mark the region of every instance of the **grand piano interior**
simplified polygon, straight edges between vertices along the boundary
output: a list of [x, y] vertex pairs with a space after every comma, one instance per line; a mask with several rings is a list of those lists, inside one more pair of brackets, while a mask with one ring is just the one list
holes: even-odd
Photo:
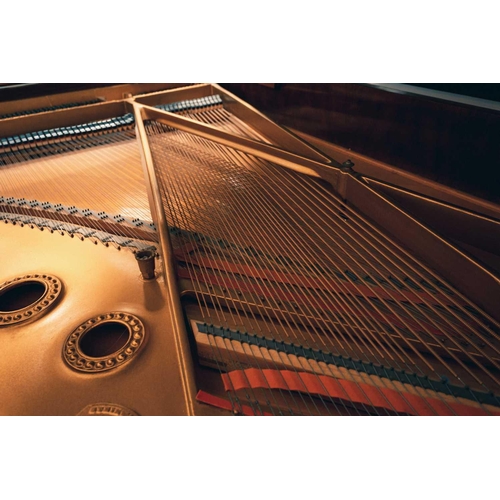
[[500, 247], [499, 142], [500, 106], [496, 87], [469, 87], [468, 95], [414, 85], [211, 84], [5, 85], [0, 88], [0, 289], [0, 413], [6, 415], [494, 415], [500, 413]]

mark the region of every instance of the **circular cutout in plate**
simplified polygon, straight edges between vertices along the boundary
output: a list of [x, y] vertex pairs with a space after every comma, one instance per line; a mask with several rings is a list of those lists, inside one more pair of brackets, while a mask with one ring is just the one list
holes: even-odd
[[106, 313], [88, 320], [80, 325], [66, 338], [63, 348], [63, 357], [66, 363], [74, 369], [85, 373], [97, 373], [111, 370], [126, 364], [135, 357], [145, 340], [145, 330], [142, 321], [132, 314], [119, 312]]
[[42, 274], [32, 274], [18, 277], [0, 284], [0, 327], [13, 325], [25, 322], [39, 317], [48, 311], [54, 305], [62, 290], [62, 284], [60, 280], [52, 275]]

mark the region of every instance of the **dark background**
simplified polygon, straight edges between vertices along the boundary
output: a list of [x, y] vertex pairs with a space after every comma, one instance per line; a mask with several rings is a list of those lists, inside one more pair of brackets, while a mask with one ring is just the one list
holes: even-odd
[[[312, 135], [405, 170], [488, 200], [500, 203], [500, 111], [431, 97], [388, 91], [366, 84], [280, 84], [273, 87], [256, 84], [222, 84], [229, 90], [248, 102], [280, 124]], [[427, 84], [447, 92], [460, 90], [476, 97], [500, 100], [500, 85]]]

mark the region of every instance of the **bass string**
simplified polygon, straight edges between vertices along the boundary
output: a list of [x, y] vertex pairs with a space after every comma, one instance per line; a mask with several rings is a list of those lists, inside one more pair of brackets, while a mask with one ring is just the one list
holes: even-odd
[[[235, 308], [237, 312], [239, 310], [240, 309], [236, 306]], [[232, 299], [234, 303], [234, 298], [232, 298]], [[240, 322], [243, 323], [243, 321]], [[246, 309], [245, 312], [246, 314]]]
[[[456, 325], [450, 322], [447, 317], [440, 315], [441, 319], [446, 323], [452, 328], [453, 328], [456, 333], [461, 336], [463, 340], [467, 340], [463, 332], [459, 330], [457, 331]], [[432, 322], [437, 326], [433, 318], [426, 314], [426, 311], [422, 311], [422, 309], [418, 309], [428, 320]], [[496, 363], [485, 353], [481, 350], [479, 346], [476, 346], [481, 353], [493, 364], [496, 365]], [[483, 367], [473, 357], [472, 360], [478, 366], [482, 367], [483, 371], [487, 371], [489, 375], [491, 373]], [[405, 290], [400, 290], [394, 289], [405, 296]], [[472, 328], [471, 325], [464, 323], [462, 319], [462, 324], [464, 324], [470, 329]], [[461, 349], [459, 345], [452, 339], [455, 346], [459, 349]], [[438, 297], [437, 299], [435, 295], [433, 298], [434, 301], [440, 301], [442, 305], [442, 303]], [[426, 305], [430, 308], [433, 307], [427, 301]], [[407, 298], [408, 302], [412, 303], [412, 298]], [[390, 287], [395, 285], [391, 285], [393, 284], [389, 282]], [[465, 353], [470, 358], [472, 357], [467, 353]], [[413, 305], [418, 306], [414, 302]], [[495, 347], [490, 344], [493, 349]], [[450, 339], [449, 335], [446, 336]], [[417, 320], [418, 322], [418, 318], [414, 318]], [[447, 333], [445, 330], [445, 334]], [[387, 270], [390, 271], [390, 269]], [[332, 219], [334, 218], [329, 218]]]
[[[279, 249], [277, 253], [280, 253]], [[278, 224], [278, 229], [280, 227]], [[300, 251], [298, 248], [297, 250], [300, 252]], [[282, 251], [281, 253], [283, 253]], [[269, 216], [269, 213], [268, 214]]]
[[[466, 371], [474, 378], [480, 383], [481, 383], [480, 379], [476, 375], [471, 372], [465, 364], [452, 353], [449, 353], [462, 367]], [[393, 313], [397, 314], [399, 320], [403, 320], [400, 314], [393, 308], [389, 302], [384, 303], [391, 311]], [[426, 343], [427, 348], [444, 364], [446, 363], [444, 362], [430, 345]], [[431, 333], [426, 326], [420, 322], [420, 326], [432, 337]], [[488, 375], [494, 379], [494, 377], [491, 373], [486, 370], [476, 361], [476, 364], [483, 368], [483, 371]], [[410, 331], [417, 336], [420, 337], [417, 333], [415, 329], [410, 328]], [[450, 368], [448, 364], [447, 367], [456, 378], [457, 376]], [[343, 236], [337, 232], [336, 235], [341, 238]], [[356, 251], [356, 247], [352, 247], [352, 251]], [[325, 237], [329, 237], [325, 230]], [[281, 180], [285, 183], [285, 178]], [[414, 318], [417, 322], [418, 322], [418, 318]], [[363, 256], [357, 252], [361, 257]], [[293, 189], [290, 185], [290, 189]], [[410, 326], [406, 324], [407, 327]], [[474, 359], [471, 360], [475, 361]]]
[[[175, 191], [172, 193], [171, 191], [171, 199], [177, 198]], [[238, 315], [239, 314], [239, 310], [238, 307], [234, 307]], [[220, 303], [218, 305], [219, 307], [217, 308], [221, 310], [223, 309]], [[175, 173], [175, 170], [173, 169], [168, 169], [168, 172], [174, 171]], [[234, 317], [232, 318], [233, 324], [236, 322], [234, 318]], [[155, 150], [154, 146], [153, 145], [153, 155]], [[216, 301], [219, 302], [218, 298], [216, 296]], [[229, 326], [229, 324], [231, 323], [227, 322], [227, 326]], [[179, 186], [179, 182], [175, 185]], [[243, 323], [243, 320], [242, 322], [240, 318], [240, 322]], [[166, 168], [165, 170], [167, 170]], [[192, 205], [191, 206], [192, 208]], [[181, 212], [182, 214], [182, 211]], [[202, 270], [203, 272], [203, 269]], [[233, 300], [234, 302], [234, 299]], [[246, 314], [246, 311], [245, 312]], [[232, 315], [232, 312], [231, 313]]]
[[[216, 230], [217, 234], [227, 233], [227, 221], [223, 219], [222, 220], [218, 217], [215, 217], [220, 215], [216, 212], [211, 212], [211, 222], [213, 223], [218, 222], [222, 224], [222, 226], [219, 224], [216, 225]], [[196, 193], [197, 189], [196, 185], [191, 187], [191, 191]], [[182, 179], [178, 184], [180, 186], [185, 184], [186, 180]], [[200, 176], [200, 172], [196, 172], [196, 176], [192, 176], [197, 178], [202, 180]], [[208, 179], [203, 179], [207, 186], [210, 180]], [[220, 259], [222, 257], [219, 255], [216, 256]], [[223, 225], [225, 228], [220, 229]], [[231, 276], [236, 279], [236, 276]], [[206, 247], [204, 250], [207, 251]], [[214, 249], [217, 251], [217, 248]], [[216, 187], [213, 188], [216, 189]]]
[[[431, 269], [394, 241], [388, 238], [377, 226], [373, 224], [359, 213], [348, 206], [347, 208], [350, 212], [356, 225], [362, 228], [370, 228], [366, 233], [373, 239], [372, 245], [382, 247], [397, 260], [393, 263], [403, 265], [412, 270], [425, 283], [429, 278], [434, 280], [438, 283], [445, 281]], [[500, 328], [500, 323], [481, 310], [481, 315], [484, 319], [483, 323], [480, 322], [478, 316], [472, 315], [468, 309], [462, 309], [464, 314], [468, 315], [471, 320], [481, 326], [488, 328], [487, 322], [495, 325]], [[478, 311], [477, 305], [453, 287], [448, 281], [445, 286], [455, 296], [468, 303], [474, 309]], [[326, 199], [329, 193], [324, 190], [323, 186], [317, 184], [312, 186]], [[439, 300], [439, 296], [430, 294], [429, 287], [425, 287], [424, 292], [433, 300]], [[460, 322], [464, 320], [461, 318], [457, 317]], [[418, 282], [414, 282], [413, 285], [418, 285]], [[455, 307], [459, 307], [458, 303]]]
[[[164, 200], [168, 200], [166, 203], [170, 212], [172, 220], [177, 228], [181, 226], [181, 223], [177, 219], [178, 215], [182, 218], [184, 212], [174, 205], [172, 204], [177, 202], [176, 190], [170, 185], [165, 184], [171, 180], [169, 174], [171, 169], [168, 167], [159, 169], [157, 165], [163, 165], [163, 162], [157, 160], [159, 159], [154, 157], [154, 163], [157, 169]], [[224, 314], [221, 305], [215, 309], [218, 321], [223, 325], [229, 325], [229, 322], [225, 318], [221, 318], [218, 314]], [[197, 278], [192, 276], [195, 273], [190, 273], [193, 282], [198, 281], [198, 287], [201, 291], [201, 286]], [[155, 157], [155, 154], [154, 141], [152, 144], [152, 152]], [[199, 294], [195, 293], [199, 302], [200, 302]], [[247, 391], [246, 393], [247, 399], [251, 399]], [[205, 305], [208, 310], [208, 305], [205, 301]], [[194, 238], [190, 242], [195, 243]]]

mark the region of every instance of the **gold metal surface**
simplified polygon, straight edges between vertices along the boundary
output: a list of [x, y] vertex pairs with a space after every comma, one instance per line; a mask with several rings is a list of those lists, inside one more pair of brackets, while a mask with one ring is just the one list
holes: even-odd
[[147, 106], [143, 106], [143, 119], [157, 120], [159, 122], [177, 129], [195, 134], [201, 137], [206, 138], [251, 154], [255, 154], [264, 159], [273, 161], [281, 166], [315, 177], [322, 177], [336, 185], [338, 170], [319, 162], [281, 149], [275, 146], [263, 143], [244, 137], [233, 135], [218, 129], [210, 125], [198, 122], [185, 117], [177, 116], [170, 113]]
[[130, 409], [123, 406], [111, 403], [96, 403], [87, 406], [78, 413], [79, 416], [138, 416], [138, 413]]
[[[107, 401], [122, 405], [142, 415], [183, 415], [187, 414], [176, 347], [167, 325], [171, 322], [169, 297], [162, 278], [150, 281], [143, 281], [133, 254], [92, 244], [88, 239], [84, 241], [16, 225], [2, 224], [0, 228], [0, 276], [21, 276], [37, 274], [42, 270], [49, 275], [60, 277], [64, 290], [57, 306], [35, 321], [0, 329], [0, 348], [2, 355], [0, 366], [0, 415], [76, 415], [86, 405]], [[63, 359], [62, 349], [69, 334], [90, 318], [105, 315], [110, 312], [118, 311], [139, 317], [147, 330], [148, 340], [135, 360], [117, 369], [91, 375], [73, 370]]]
[[171, 312], [169, 329], [174, 340], [182, 377], [182, 387], [186, 405], [187, 414], [194, 414], [195, 385], [191, 358], [189, 354], [189, 346], [177, 286], [173, 252], [158, 185], [155, 174], [147, 136], [142, 119], [141, 109], [134, 103], [134, 112], [136, 119], [137, 135], [140, 141], [143, 165], [148, 187], [148, 193], [155, 224], [158, 230], [163, 261], [163, 275], [168, 292], [169, 308]]
[[0, 137], [4, 137], [60, 127], [92, 122], [98, 120], [102, 120], [126, 114], [126, 106], [123, 101], [111, 101], [86, 106], [59, 110], [52, 112], [46, 112], [33, 115], [22, 116], [0, 120]]
[[43, 108], [63, 105], [69, 103], [79, 103], [96, 99], [103, 101], [110, 101], [121, 100], [130, 94], [137, 95], [155, 92], [164, 91], [170, 88], [177, 88], [185, 86], [187, 84], [176, 84], [155, 83], [151, 84], [125, 84], [94, 88], [85, 90], [81, 90], [32, 98], [22, 99], [1, 103], [1, 110], [2, 114], [16, 113]]
[[[152, 93], [144, 96], [140, 95], [134, 97], [134, 102], [148, 106], [153, 106], [172, 103], [178, 101], [180, 96], [186, 100], [200, 98], [216, 94], [221, 96], [224, 104], [224, 110], [238, 120], [239, 124], [244, 127], [252, 129], [252, 137], [266, 143], [276, 145], [283, 149], [327, 164], [332, 162], [329, 158], [275, 123], [257, 110], [217, 84], [202, 84], [191, 86], [185, 89], [175, 89], [167, 91]], [[238, 127], [233, 127], [231, 133], [235, 135], [242, 135]], [[224, 128], [225, 132], [230, 132], [229, 128]]]

